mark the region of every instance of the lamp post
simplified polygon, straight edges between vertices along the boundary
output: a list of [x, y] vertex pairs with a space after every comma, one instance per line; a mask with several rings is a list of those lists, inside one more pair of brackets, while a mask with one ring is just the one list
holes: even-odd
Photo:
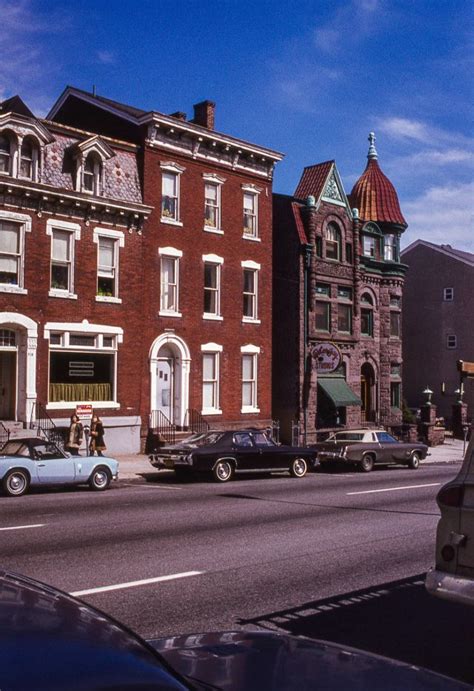
[[423, 392], [422, 393], [427, 396], [426, 406], [430, 406], [432, 405], [431, 400], [432, 394], [433, 396], [433, 391], [427, 386]]

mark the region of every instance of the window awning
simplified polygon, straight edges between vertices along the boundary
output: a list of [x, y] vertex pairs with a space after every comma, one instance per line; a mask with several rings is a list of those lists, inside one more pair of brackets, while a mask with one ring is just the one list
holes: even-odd
[[356, 406], [362, 406], [362, 401], [353, 391], [342, 377], [318, 377], [318, 384], [335, 405], [335, 407]]

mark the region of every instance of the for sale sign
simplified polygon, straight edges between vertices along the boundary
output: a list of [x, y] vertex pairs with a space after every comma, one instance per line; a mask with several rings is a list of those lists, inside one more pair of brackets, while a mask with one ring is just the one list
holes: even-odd
[[81, 404], [76, 406], [76, 414], [80, 421], [86, 421], [90, 422], [93, 412], [93, 408], [92, 404]]

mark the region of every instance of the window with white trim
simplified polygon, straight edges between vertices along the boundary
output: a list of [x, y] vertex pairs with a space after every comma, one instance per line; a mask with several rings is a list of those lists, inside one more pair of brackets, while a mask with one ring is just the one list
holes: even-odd
[[246, 190], [243, 195], [243, 233], [244, 237], [257, 238], [258, 236], [258, 196], [257, 192], [250, 191]]
[[118, 259], [119, 255], [118, 248], [119, 243], [117, 238], [105, 236], [98, 236], [98, 260], [97, 283], [97, 295], [104, 297], [118, 297]]
[[22, 244], [23, 236], [21, 224], [0, 219], [0, 284], [12, 286], [21, 286], [22, 273], [21, 269], [22, 257]]
[[212, 343], [201, 346], [202, 356], [202, 414], [212, 414], [221, 413], [219, 396], [220, 394], [220, 354], [222, 351], [222, 346]]
[[32, 137], [26, 136], [21, 145], [20, 152], [19, 177], [35, 181], [38, 179], [39, 153], [39, 148], [37, 142]]
[[222, 258], [215, 255], [203, 255], [204, 269], [204, 294], [203, 317], [209, 319], [222, 319], [220, 310], [221, 278], [221, 267], [223, 262]]
[[73, 259], [74, 235], [72, 231], [57, 228], [53, 228], [51, 232], [51, 290], [69, 293], [73, 293]]
[[45, 327], [45, 335], [49, 340], [49, 373], [48, 404], [54, 408], [71, 408], [80, 403], [91, 403], [105, 407], [116, 407], [117, 351], [123, 332], [119, 327], [103, 327], [90, 324], [73, 324], [47, 323]]
[[85, 192], [96, 195], [100, 193], [100, 185], [102, 173], [102, 162], [99, 156], [96, 152], [90, 152], [84, 161], [82, 173], [82, 190]]
[[243, 317], [250, 320], [255, 320], [258, 318], [257, 305], [257, 289], [258, 273], [256, 269], [244, 268], [243, 273]]
[[160, 313], [179, 313], [179, 262], [180, 260], [178, 256], [171, 256], [161, 255], [161, 271], [160, 294]]
[[220, 230], [221, 226], [221, 185], [209, 182], [205, 184], [205, 210], [204, 214], [205, 216], [204, 225], [206, 229], [216, 230]]
[[4, 132], [0, 134], [0, 173], [12, 174], [13, 152], [13, 142], [11, 137], [8, 133]]
[[453, 301], [454, 299], [454, 288], [450, 287], [448, 287], [443, 289], [443, 300], [446, 301]]
[[383, 239], [384, 247], [384, 260], [387, 261], [398, 262], [398, 236], [394, 234], [386, 234]]
[[374, 236], [364, 235], [362, 239], [363, 241], [363, 255], [367, 257], [376, 258], [377, 239]]
[[242, 412], [252, 412], [256, 411], [258, 407], [257, 402], [257, 363], [258, 353], [242, 353]]

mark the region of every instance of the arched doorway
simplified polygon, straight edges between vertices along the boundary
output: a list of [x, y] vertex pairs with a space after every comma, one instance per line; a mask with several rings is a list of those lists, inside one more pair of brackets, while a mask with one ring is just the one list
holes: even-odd
[[161, 412], [172, 423], [179, 427], [183, 426], [189, 403], [189, 387], [190, 355], [188, 347], [182, 339], [174, 334], [167, 333], [160, 336], [154, 341], [150, 353], [151, 396], [150, 401], [150, 410]]
[[27, 423], [33, 418], [36, 399], [36, 376], [37, 324], [30, 318], [17, 313], [7, 312], [0, 312], [0, 419], [8, 421], [20, 420]]
[[361, 398], [362, 402], [361, 415], [362, 422], [375, 422], [377, 417], [377, 398], [375, 374], [372, 366], [369, 362], [365, 362], [361, 368]]

